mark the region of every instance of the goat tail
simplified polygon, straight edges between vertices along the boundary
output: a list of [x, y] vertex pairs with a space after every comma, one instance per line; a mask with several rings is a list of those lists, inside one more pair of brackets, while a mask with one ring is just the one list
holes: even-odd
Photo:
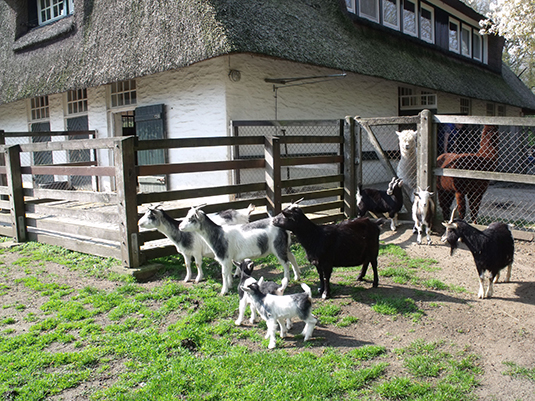
[[312, 293], [310, 288], [307, 284], [303, 283], [301, 283], [301, 286], [305, 293], [307, 293], [308, 296], [311, 300], [312, 296]]

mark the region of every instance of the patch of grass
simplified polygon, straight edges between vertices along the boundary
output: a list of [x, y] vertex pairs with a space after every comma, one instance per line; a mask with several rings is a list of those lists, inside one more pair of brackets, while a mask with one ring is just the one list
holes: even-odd
[[331, 301], [327, 301], [322, 304], [314, 309], [313, 310], [313, 314], [318, 318], [320, 323], [325, 325], [329, 324], [333, 324], [337, 323], [339, 319], [339, 315], [341, 311], [341, 307]]
[[385, 297], [379, 295], [375, 295], [370, 297], [375, 300], [375, 304], [372, 305], [372, 310], [383, 315], [402, 315], [408, 317], [412, 317], [415, 321], [425, 315], [424, 311], [420, 310], [416, 305], [415, 301], [411, 298]]
[[529, 368], [521, 366], [513, 362], [507, 361], [502, 363], [509, 368], [503, 374], [518, 378], [523, 378], [535, 382], [535, 368]]

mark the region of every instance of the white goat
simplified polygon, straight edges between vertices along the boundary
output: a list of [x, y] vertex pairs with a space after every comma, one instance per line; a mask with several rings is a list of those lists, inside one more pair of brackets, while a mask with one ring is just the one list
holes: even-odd
[[432, 198], [433, 193], [427, 190], [422, 190], [418, 186], [418, 192], [414, 192], [414, 201], [412, 207], [412, 215], [417, 231], [417, 243], [421, 244], [423, 226], [425, 225], [426, 227], [427, 244], [431, 244], [430, 232], [435, 211], [435, 205]]
[[398, 137], [401, 157], [397, 167], [397, 176], [403, 180], [406, 190], [410, 195], [411, 202], [413, 199], [413, 195], [416, 190], [417, 170], [416, 147], [417, 132], [413, 130], [404, 130], [402, 131], [395, 131]]
[[286, 337], [286, 331], [282, 323], [284, 319], [290, 319], [297, 317], [306, 322], [302, 334], [305, 341], [309, 340], [315, 327], [317, 320], [312, 314], [312, 297], [311, 290], [306, 284], [302, 283], [303, 293], [287, 295], [277, 296], [270, 294], [265, 294], [261, 292], [258, 284], [253, 282], [241, 288], [250, 295], [256, 308], [263, 319], [266, 321], [268, 329], [265, 338], [270, 338], [268, 348], [273, 349], [276, 345], [276, 341], [275, 337], [277, 325], [279, 325], [281, 338]]
[[287, 231], [273, 225], [270, 217], [240, 226], [221, 226], [215, 223], [201, 210], [197, 207], [192, 207], [185, 218], [179, 226], [180, 230], [187, 232], [197, 232], [207, 243], [214, 254], [214, 258], [221, 264], [223, 284], [221, 294], [226, 294], [232, 285], [232, 261], [248, 258], [256, 258], [265, 256], [269, 254], [274, 254], [284, 269], [284, 277], [289, 278], [288, 260], [292, 264], [295, 280], [299, 280], [300, 272], [296, 259], [290, 251], [290, 237]]
[[[197, 276], [194, 283], [200, 282], [203, 278], [202, 259], [204, 256], [214, 258], [214, 255], [211, 249], [203, 239], [195, 233], [186, 233], [179, 230], [179, 222], [175, 220], [163, 210], [157, 207], [150, 207], [138, 222], [139, 227], [146, 229], [156, 229], [170, 239], [174, 244], [178, 252], [183, 256], [187, 272], [184, 281], [187, 282], [192, 278], [191, 263], [193, 257], [197, 266]], [[254, 210], [254, 205], [250, 205], [247, 210], [228, 210], [212, 216], [221, 224], [243, 224], [248, 222], [250, 213]]]

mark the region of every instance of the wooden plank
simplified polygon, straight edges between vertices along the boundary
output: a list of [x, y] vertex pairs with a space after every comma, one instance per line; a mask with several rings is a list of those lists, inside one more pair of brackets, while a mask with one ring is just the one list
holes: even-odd
[[344, 194], [344, 188], [338, 187], [339, 188], [325, 189], [315, 191], [297, 192], [290, 194], [282, 195], [282, 203], [290, 203], [304, 197], [305, 200], [318, 199], [330, 197], [342, 197]]
[[260, 183], [246, 184], [201, 188], [150, 193], [139, 193], [137, 196], [137, 201], [138, 205], [148, 203], [160, 202], [184, 199], [188, 199], [213, 196], [242, 193], [261, 191], [265, 190], [265, 182]]
[[[535, 238], [535, 234], [534, 232], [530, 232], [519, 230], [511, 229], [512, 234], [515, 239], [526, 241], [533, 241]], [[489, 227], [488, 226], [480, 225], [471, 223], [470, 225], [482, 231]]]
[[315, 216], [309, 216], [311, 221], [312, 221], [316, 224], [320, 225], [334, 223], [341, 221], [346, 220], [346, 218], [345, 214], [341, 213], [336, 213], [338, 214], [330, 214], [323, 216], [319, 217]]
[[35, 165], [33, 166], [27, 166], [21, 167], [22, 174], [39, 175], [37, 174], [63, 175], [70, 176], [74, 175], [83, 176], [96, 176], [100, 177], [105, 176], [115, 176], [115, 167], [111, 166], [75, 166], [53, 165]]
[[[12, 222], [12, 219], [10, 214], [4, 213], [0, 213], [0, 222], [11, 226]], [[12, 234], [11, 232], [10, 237]]]
[[535, 119], [527, 117], [500, 117], [478, 116], [442, 115], [433, 115], [433, 123], [451, 123], [485, 125], [512, 126], [516, 126], [535, 127]]
[[115, 210], [101, 211], [97, 205], [93, 208], [84, 209], [79, 207], [75, 208], [70, 208], [66, 206], [49, 204], [42, 204], [28, 205], [28, 203], [26, 208], [27, 214], [32, 213], [43, 216], [52, 216], [73, 219], [83, 221], [92, 221], [98, 223], [119, 224], [119, 218]]
[[281, 209], [281, 163], [280, 142], [278, 137], [265, 137], [265, 172], [266, 190], [267, 206], [268, 212], [274, 215], [279, 213]]
[[67, 234], [70, 236], [79, 236], [97, 239], [97, 240], [114, 241], [119, 243], [120, 237], [118, 228], [116, 229], [106, 228], [101, 226], [87, 225], [93, 223], [88, 221], [85, 225], [82, 220], [78, 223], [61, 221], [57, 219], [52, 218], [38, 219], [27, 217], [26, 222], [27, 226], [30, 227], [45, 231], [50, 231], [57, 232], [58, 235]]
[[162, 174], [207, 172], [238, 169], [245, 169], [264, 168], [265, 159], [249, 159], [247, 160], [215, 161], [209, 162], [199, 162], [183, 163], [169, 164], [151, 165], [137, 166], [137, 176], [146, 176]]
[[100, 257], [121, 259], [121, 252], [119, 247], [115, 247], [102, 245], [58, 236], [54, 236], [47, 233], [36, 232], [28, 231], [28, 240], [58, 246], [74, 251], [86, 254], [100, 256]]
[[251, 145], [263, 145], [264, 141], [263, 136], [230, 137], [226, 136], [224, 137], [189, 138], [179, 138], [143, 141], [138, 141], [135, 150], [138, 151], [144, 150], [163, 149], [182, 148], [203, 147], [226, 146]]
[[175, 246], [167, 245], [169, 246], [163, 246], [151, 248], [144, 249], [140, 251], [144, 260], [149, 260], [162, 257], [175, 255], [179, 253], [176, 250]]
[[13, 236], [13, 228], [10, 226], [0, 225], [0, 235], [3, 236], [12, 238]]
[[342, 151], [341, 152], [344, 156], [343, 166], [342, 170], [344, 174], [343, 187], [344, 212], [347, 217], [354, 217], [356, 214], [356, 191], [357, 187], [356, 180], [356, 168], [355, 164], [356, 158], [356, 148], [355, 125], [355, 121], [351, 117], [344, 125], [343, 139], [344, 139]]
[[31, 188], [25, 188], [23, 191], [25, 196], [29, 197], [42, 198], [61, 200], [65, 200], [82, 202], [99, 203], [109, 204], [110, 203], [116, 204], [118, 200], [117, 194], [112, 192], [104, 192], [69, 190], [58, 190]]
[[[248, 207], [248, 205], [252, 203], [257, 207], [267, 206], [267, 201], [265, 197], [260, 198], [251, 198], [245, 199], [238, 201], [232, 201], [223, 203], [211, 204], [204, 206], [203, 209], [206, 213], [213, 213], [229, 209], [240, 209]], [[188, 207], [179, 208], [171, 209], [166, 209], [166, 213], [172, 217], [176, 219], [180, 219], [184, 217], [190, 209], [189, 205]]]
[[396, 125], [413, 124], [417, 124], [421, 121], [419, 116], [401, 116], [399, 117], [387, 117], [369, 118], [365, 118], [355, 117], [355, 119], [359, 124], [361, 123], [369, 126], [384, 125]]
[[303, 135], [299, 136], [295, 135], [289, 136], [283, 136], [279, 137], [281, 144], [339, 144], [343, 143], [343, 138], [339, 136], [307, 136]]
[[6, 171], [8, 186], [10, 189], [10, 206], [12, 221], [12, 226], [14, 231], [13, 236], [17, 242], [23, 242], [27, 240], [26, 226], [25, 221], [25, 211], [24, 198], [22, 186], [22, 181], [20, 155], [21, 148], [17, 145], [7, 147], [5, 154]]
[[20, 137], [53, 136], [58, 136], [81, 135], [87, 135], [94, 136], [97, 132], [93, 130], [89, 130], [87, 131], [54, 131], [32, 132], [4, 132], [4, 136], [9, 137]]
[[343, 207], [343, 203], [342, 199], [337, 201], [327, 202], [314, 204], [312, 205], [305, 205], [301, 206], [301, 208], [305, 214], [312, 213], [316, 213], [320, 211], [332, 210], [339, 209]]
[[[9, 187], [7, 186], [0, 186], [0, 195], [8, 195], [10, 194]], [[5, 173], [5, 167], [3, 167], [4, 171], [4, 175]], [[1, 172], [0, 172], [1, 175], [3, 173]]]
[[281, 158], [280, 165], [281, 167], [292, 166], [308, 165], [331, 164], [339, 164], [343, 162], [344, 156], [342, 155], [338, 155], [334, 156], [316, 156], [294, 157], [285, 157]]
[[[94, 149], [113, 149], [116, 144], [127, 137], [113, 137], [111, 138], [105, 138], [78, 140], [55, 141], [35, 143], [20, 144], [22, 152], [52, 151], [71, 150]], [[78, 135], [80, 131], [76, 131], [76, 135]]]
[[453, 169], [447, 168], [446, 169], [436, 168], [433, 173], [438, 176], [442, 176], [464, 178], [471, 178], [476, 179], [518, 183], [523, 184], [535, 184], [535, 175], [517, 174], [512, 173], [492, 172], [472, 170]]
[[342, 173], [337, 175], [324, 176], [316, 177], [312, 177], [296, 179], [286, 180], [282, 181], [281, 188], [285, 188], [305, 186], [310, 186], [330, 183], [341, 182], [344, 177]]
[[292, 126], [296, 127], [309, 126], [331, 126], [335, 127], [339, 125], [339, 120], [274, 120], [270, 121], [266, 120], [231, 120], [231, 126], [239, 126], [280, 127], [288, 127]]
[[0, 200], [0, 209], [9, 210], [10, 208], [10, 201], [8, 200]]

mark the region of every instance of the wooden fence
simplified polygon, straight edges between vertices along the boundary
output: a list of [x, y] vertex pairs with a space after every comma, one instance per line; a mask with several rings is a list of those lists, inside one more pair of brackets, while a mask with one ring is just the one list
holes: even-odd
[[[317, 221], [321, 223], [344, 218], [354, 203], [354, 181], [348, 174], [352, 168], [355, 142], [348, 124], [342, 120], [334, 122], [340, 127], [340, 136], [289, 136], [282, 138], [270, 136], [199, 138], [187, 138], [141, 141], [134, 137], [57, 141], [11, 145], [0, 145], [0, 155], [4, 155], [6, 166], [0, 166], [0, 176], [5, 178], [0, 184], [0, 235], [13, 237], [18, 242], [30, 240], [62, 246], [69, 249], [106, 257], [119, 258], [125, 267], [138, 268], [149, 259], [177, 253], [175, 247], [169, 244], [153, 246], [145, 246], [164, 237], [156, 231], [139, 231], [137, 223], [144, 205], [164, 202], [166, 211], [174, 218], [184, 217], [191, 204], [199, 204], [203, 198], [222, 195], [229, 200], [204, 206], [205, 212], [214, 212], [230, 208], [244, 208], [251, 203], [267, 212], [257, 214], [255, 218], [267, 217], [267, 213], [279, 213], [282, 204], [301, 198], [311, 201], [305, 208], [306, 212], [317, 213]], [[138, 177], [143, 176], [239, 170], [263, 168], [264, 172], [261, 182], [228, 185], [225, 181], [211, 187], [173, 190], [162, 192], [138, 193]], [[196, 148], [200, 151], [209, 147], [226, 147], [230, 149], [249, 145], [258, 145], [264, 147], [264, 154], [257, 158], [136, 166], [136, 152], [157, 149], [179, 149]], [[103, 151], [111, 152], [113, 166], [99, 166], [96, 161], [82, 165], [71, 163], [48, 165], [21, 165], [21, 154], [36, 152], [59, 152], [88, 149], [96, 153]], [[105, 178], [113, 183], [114, 191], [96, 191], [42, 188], [38, 186], [23, 185], [23, 176], [45, 175], [57, 177], [89, 176], [96, 180]], [[338, 174], [287, 180], [281, 178], [281, 168], [289, 166], [310, 166], [320, 164], [331, 164], [337, 166]], [[281, 146], [300, 143], [307, 144], [322, 143], [337, 147], [336, 154], [321, 156], [281, 156]], [[319, 189], [299, 191], [298, 187]], [[285, 193], [285, 188], [291, 188], [293, 193]], [[7, 138], [15, 133], [4, 133]], [[253, 196], [265, 192], [265, 196]]]

